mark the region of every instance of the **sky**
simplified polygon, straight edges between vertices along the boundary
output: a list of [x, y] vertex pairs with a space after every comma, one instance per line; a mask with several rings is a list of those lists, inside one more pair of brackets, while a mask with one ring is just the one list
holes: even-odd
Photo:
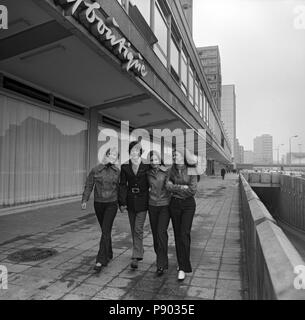
[[[289, 151], [289, 137], [296, 135], [300, 137], [292, 139], [292, 152], [305, 151], [305, 0], [193, 0], [194, 17], [193, 24], [193, 35], [196, 46], [218, 45], [220, 51], [222, 75], [222, 84], [235, 84], [237, 117], [237, 137], [246, 150], [253, 150], [253, 138], [262, 134], [271, 134], [273, 138], [273, 149], [284, 143], [280, 148], [280, 156]], [[274, 150], [274, 160], [277, 156], [277, 151]]]

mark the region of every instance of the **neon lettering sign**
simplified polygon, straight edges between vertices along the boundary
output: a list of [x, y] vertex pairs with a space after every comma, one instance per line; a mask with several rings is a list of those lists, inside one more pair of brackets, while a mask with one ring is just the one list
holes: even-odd
[[54, 0], [55, 4], [61, 6], [65, 11], [65, 15], [70, 15], [79, 20], [81, 24], [85, 26], [94, 37], [117, 56], [123, 63], [122, 68], [127, 71], [132, 71], [136, 74], [145, 77], [147, 73], [143, 58], [140, 53], [132, 51], [131, 44], [123, 37], [117, 36], [114, 31], [115, 28], [119, 29], [119, 26], [115, 19], [110, 17], [105, 19], [100, 11], [101, 7], [99, 3], [95, 2], [91, 2], [84, 0]]

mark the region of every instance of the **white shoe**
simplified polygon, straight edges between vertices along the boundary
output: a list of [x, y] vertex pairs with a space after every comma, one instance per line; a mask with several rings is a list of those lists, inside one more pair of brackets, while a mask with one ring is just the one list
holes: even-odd
[[178, 280], [181, 281], [185, 279], [185, 272], [181, 270], [179, 270], [178, 275]]

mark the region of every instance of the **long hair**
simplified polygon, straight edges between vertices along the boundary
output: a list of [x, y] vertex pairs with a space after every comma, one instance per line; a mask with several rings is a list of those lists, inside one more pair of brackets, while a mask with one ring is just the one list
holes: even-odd
[[[194, 168], [198, 165], [196, 163], [194, 164], [190, 164], [186, 156], [186, 154], [184, 151], [184, 160], [183, 164], [188, 167], [193, 168]], [[175, 147], [172, 152], [173, 155], [177, 152], [181, 154], [182, 156], [182, 152], [178, 150]], [[173, 163], [173, 165], [176, 165], [176, 163]]]
[[[183, 164], [188, 168], [196, 168], [197, 164], [198, 163], [192, 164], [190, 164], [188, 160], [185, 151], [184, 154], [184, 162]], [[177, 152], [181, 154], [182, 154], [182, 152], [178, 150], [175, 148], [174, 148], [172, 153], [173, 155]], [[174, 170], [177, 170], [176, 166], [176, 162], [175, 164], [174, 162], [172, 168], [174, 168]], [[199, 176], [201, 175], [197, 175], [197, 182], [199, 182], [201, 177]]]
[[157, 156], [159, 160], [159, 164], [163, 166], [164, 166], [164, 163], [162, 158], [160, 154], [156, 150], [152, 150], [148, 153], [147, 160], [149, 161], [150, 167], [151, 165], [151, 159], [153, 155], [156, 155]]

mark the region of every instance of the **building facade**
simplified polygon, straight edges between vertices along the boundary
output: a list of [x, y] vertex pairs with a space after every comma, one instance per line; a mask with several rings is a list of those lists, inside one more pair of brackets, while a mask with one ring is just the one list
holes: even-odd
[[240, 163], [240, 146], [238, 138], [235, 139], [234, 148], [234, 163]]
[[206, 76], [219, 113], [221, 113], [221, 107], [222, 87], [221, 64], [220, 54], [218, 46], [209, 46], [197, 48], [198, 53]]
[[191, 33], [193, 33], [193, 0], [180, 0], [181, 2], [182, 7], [184, 11], [185, 16], [187, 21], [187, 23], [190, 29]]
[[241, 144], [239, 147], [239, 163], [242, 164], [244, 163], [244, 148]]
[[[0, 38], [0, 210], [20, 205], [62, 199], [79, 199], [87, 172], [100, 161], [107, 139], [118, 138], [119, 151], [126, 141], [142, 138], [146, 156], [152, 146], [149, 136], [143, 136], [136, 130], [145, 129], [151, 136], [154, 130], [193, 130], [195, 141], [195, 153], [202, 129], [206, 132], [204, 146], [208, 162], [207, 174], [213, 169], [212, 163], [217, 162], [226, 165], [231, 163], [231, 149], [202, 68], [183, 9], [179, 1], [135, 0], [108, 1], [28, 0], [5, 0], [9, 13], [9, 29], [1, 31]], [[162, 137], [156, 142], [162, 149], [162, 154], [171, 153]], [[125, 132], [121, 130], [122, 121], [128, 122], [129, 126]], [[126, 153], [122, 152], [121, 162], [127, 161]]]
[[254, 154], [252, 150], [244, 150], [244, 163], [247, 164], [253, 164], [254, 162]]
[[222, 87], [221, 106], [221, 118], [222, 120], [229, 139], [232, 152], [233, 163], [235, 160], [234, 145], [236, 138], [236, 102], [235, 85], [223, 85]]
[[271, 135], [267, 134], [262, 134], [264, 135], [259, 136], [254, 139], [254, 150], [253, 148], [254, 154], [254, 163], [265, 164], [272, 164], [273, 162], [273, 139]]
[[239, 140], [237, 137], [235, 140], [234, 152], [235, 154], [235, 164], [243, 164], [244, 162], [244, 148], [241, 144], [240, 146]]

